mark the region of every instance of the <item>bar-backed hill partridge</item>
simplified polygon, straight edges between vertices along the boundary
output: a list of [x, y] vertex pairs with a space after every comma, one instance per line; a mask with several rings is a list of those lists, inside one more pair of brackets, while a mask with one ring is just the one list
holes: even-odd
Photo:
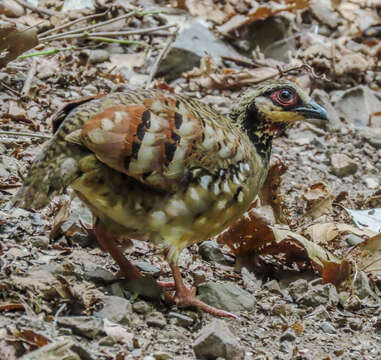
[[327, 114], [324, 108], [312, 101], [306, 93], [292, 82], [285, 80], [277, 80], [262, 83], [244, 94], [232, 110], [230, 116], [223, 116], [211, 106], [190, 97], [153, 90], [133, 90], [122, 93], [113, 93], [79, 105], [60, 118], [58, 129], [34, 162], [16, 201], [19, 206], [36, 209], [47, 205], [52, 195], [62, 192], [67, 186], [71, 186], [79, 197], [91, 210], [97, 219], [94, 230], [101, 247], [110, 253], [127, 279], [136, 279], [143, 276], [136, 267], [125, 258], [115, 241], [116, 236], [150, 241], [163, 247], [173, 273], [176, 304], [186, 306], [194, 306], [217, 316], [236, 317], [230, 313], [210, 306], [198, 300], [193, 291], [184, 285], [177, 263], [179, 255], [184, 248], [207, 239], [219, 233], [231, 224], [247, 210], [263, 183], [267, 173], [273, 137], [295, 122], [308, 118], [327, 119]]

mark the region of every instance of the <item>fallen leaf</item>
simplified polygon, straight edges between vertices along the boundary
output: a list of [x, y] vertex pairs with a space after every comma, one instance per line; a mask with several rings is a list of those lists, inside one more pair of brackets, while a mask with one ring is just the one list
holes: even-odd
[[380, 234], [368, 239], [357, 246], [361, 249], [360, 260], [358, 265], [360, 270], [364, 271], [366, 274], [375, 275], [381, 275], [381, 234]]
[[18, 310], [25, 310], [25, 308], [23, 304], [0, 304], [0, 312], [5, 311], [3, 312]]
[[345, 209], [352, 218], [356, 225], [361, 229], [366, 229], [371, 230], [377, 233], [381, 233], [381, 208], [377, 208], [365, 210], [353, 210], [345, 208]]
[[314, 184], [304, 191], [303, 198], [307, 201], [307, 205], [306, 214], [311, 216], [315, 219], [323, 214], [328, 212], [332, 212], [332, 207], [333, 197], [331, 193], [326, 186], [322, 182]]
[[18, 331], [13, 334], [15, 337], [24, 341], [31, 345], [34, 345], [34, 347], [40, 347], [45, 346], [49, 342], [47, 338], [46, 337], [31, 330], [21, 330], [23, 331]]

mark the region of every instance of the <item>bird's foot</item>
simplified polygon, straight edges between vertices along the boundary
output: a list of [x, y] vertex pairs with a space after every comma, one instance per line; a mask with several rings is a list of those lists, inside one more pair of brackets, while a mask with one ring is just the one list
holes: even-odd
[[193, 306], [203, 311], [213, 315], [217, 317], [225, 317], [229, 318], [238, 319], [238, 316], [224, 310], [213, 307], [200, 300], [196, 298], [196, 288], [189, 288], [184, 285], [182, 288], [177, 291], [175, 295], [174, 300], [177, 305], [181, 307]]

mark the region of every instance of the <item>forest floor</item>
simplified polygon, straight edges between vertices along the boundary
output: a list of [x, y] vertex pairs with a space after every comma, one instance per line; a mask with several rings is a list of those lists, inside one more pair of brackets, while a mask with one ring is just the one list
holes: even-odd
[[[133, 1], [129, 2], [100, 0], [87, 2], [39, 0], [37, 9], [23, 6], [17, 1], [6, 0], [0, 7], [0, 21], [13, 21], [37, 28], [40, 45], [26, 53], [34, 56], [13, 60], [0, 70], [0, 331], [0, 360], [27, 359], [207, 359], [381, 359], [381, 238], [381, 160], [381, 10], [376, 1], [226, 1], [225, 5], [211, 1]], [[280, 245], [269, 255], [257, 248], [255, 235], [246, 249], [236, 252], [231, 245], [240, 239], [235, 233], [184, 250], [179, 262], [185, 282], [198, 287], [198, 295], [211, 304], [230, 310], [240, 317], [236, 320], [218, 320], [209, 314], [168, 305], [152, 279], [170, 280], [170, 270], [162, 255], [151, 244], [135, 241], [125, 254], [148, 276], [146, 282], [137, 286], [146, 290], [143, 295], [126, 281], [115, 276], [118, 268], [109, 255], [101, 251], [81, 224], [91, 224], [91, 214], [69, 190], [39, 212], [12, 207], [11, 202], [26, 175], [31, 162], [50, 133], [55, 112], [68, 102], [82, 97], [140, 87], [149, 86], [197, 97], [225, 113], [247, 87], [269, 78], [282, 75], [297, 82], [328, 110], [329, 122], [306, 122], [297, 124], [273, 142], [272, 162], [278, 170], [269, 183], [267, 195], [274, 198], [259, 210], [268, 223], [303, 237], [302, 246], [293, 242], [282, 257]], [[86, 20], [62, 31], [93, 25], [140, 9], [156, 11], [128, 17], [90, 30], [119, 41], [89, 39], [88, 30], [50, 39], [44, 32], [85, 16], [106, 12], [101, 17]], [[171, 26], [142, 34], [114, 37], [110, 32], [167, 26]], [[369, 239], [375, 240], [370, 261], [364, 258], [364, 249], [359, 243], [369, 244]], [[345, 209], [358, 210], [370, 209], [367, 214], [356, 212], [352, 215]], [[348, 262], [350, 266], [342, 280], [339, 273]], [[22, 136], [11, 133], [31, 132], [40, 136]], [[150, 79], [154, 72], [165, 78]], [[323, 252], [323, 264], [317, 265]], [[161, 53], [167, 44], [169, 52]], [[137, 43], [125, 44], [126, 39]]]

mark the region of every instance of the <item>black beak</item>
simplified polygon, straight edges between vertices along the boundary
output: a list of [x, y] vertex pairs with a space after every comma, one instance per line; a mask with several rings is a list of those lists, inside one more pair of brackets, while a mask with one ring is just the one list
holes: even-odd
[[298, 112], [307, 118], [311, 118], [324, 120], [328, 120], [328, 114], [326, 110], [321, 106], [319, 105], [314, 101], [312, 99], [308, 107], [299, 107], [294, 109], [294, 111]]

